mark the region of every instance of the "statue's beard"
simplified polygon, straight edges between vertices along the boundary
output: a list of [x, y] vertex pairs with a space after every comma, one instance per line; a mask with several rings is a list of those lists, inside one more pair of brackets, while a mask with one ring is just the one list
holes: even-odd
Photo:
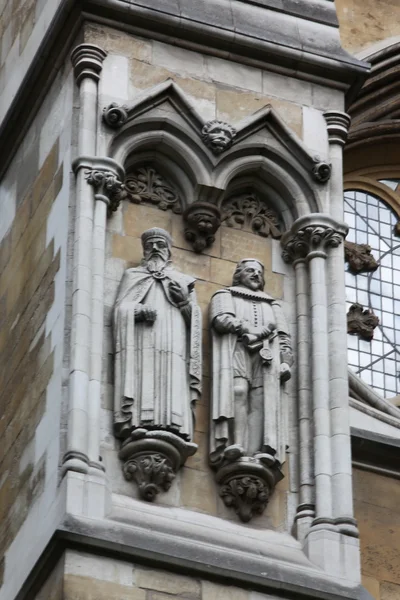
[[150, 272], [156, 271], [160, 271], [165, 268], [166, 265], [168, 261], [164, 258], [158, 255], [154, 255], [144, 260], [144, 263], [147, 268]]

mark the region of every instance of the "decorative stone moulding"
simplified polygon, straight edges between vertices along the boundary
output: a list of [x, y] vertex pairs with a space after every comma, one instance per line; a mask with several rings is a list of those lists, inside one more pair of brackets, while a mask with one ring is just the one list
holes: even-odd
[[143, 428], [138, 428], [131, 435], [129, 440], [125, 441], [119, 453], [119, 457], [123, 461], [123, 471], [125, 478], [129, 481], [133, 480], [138, 486], [140, 497], [147, 501], [153, 501], [160, 492], [169, 490], [178, 471], [188, 457], [193, 455], [197, 449], [197, 445], [191, 442], [187, 442], [173, 433], [166, 431], [149, 431]]
[[277, 462], [270, 454], [259, 454], [252, 457], [244, 456], [236, 459], [232, 456], [232, 460], [225, 458], [216, 475], [216, 480], [220, 487], [220, 495], [226, 506], [233, 509], [243, 522], [249, 522], [253, 516], [262, 514], [276, 485], [283, 477]]
[[99, 81], [103, 62], [107, 55], [107, 52], [97, 45], [91, 44], [81, 44], [73, 50], [71, 57], [71, 61], [73, 65], [75, 77], [78, 85], [85, 78], [89, 78]]
[[284, 260], [289, 263], [299, 258], [305, 258], [310, 252], [315, 251], [325, 252], [325, 249], [332, 247], [338, 247], [343, 240], [344, 235], [347, 231], [343, 226], [343, 232], [338, 231], [326, 224], [319, 223], [312, 225], [306, 226], [297, 230], [284, 244], [284, 248], [282, 254]]
[[365, 309], [360, 303], [355, 303], [350, 306], [347, 315], [347, 325], [349, 334], [357, 335], [361, 338], [367, 341], [371, 341], [373, 338], [375, 329], [379, 324], [379, 318], [374, 314], [372, 309]]
[[184, 235], [186, 240], [192, 244], [194, 251], [199, 253], [214, 243], [215, 239], [215, 235], [221, 224], [221, 214], [218, 208], [212, 204], [204, 202], [195, 202], [188, 207], [183, 214], [185, 225]]
[[128, 107], [125, 105], [120, 105], [115, 102], [109, 105], [103, 109], [103, 120], [110, 128], [117, 129], [123, 125], [127, 121], [128, 115]]
[[181, 202], [178, 191], [163, 177], [152, 167], [146, 166], [138, 169], [133, 174], [128, 174], [125, 180], [125, 185], [126, 197], [130, 202], [138, 204], [147, 203], [158, 206], [159, 209], [164, 210], [170, 209], [175, 213], [182, 213]]
[[280, 238], [282, 234], [282, 224], [276, 212], [260, 199], [258, 195], [254, 193], [249, 193], [231, 197], [222, 205], [222, 220], [227, 226], [241, 229], [246, 228], [254, 233], [263, 237], [271, 236], [276, 239]]
[[201, 134], [204, 143], [214, 154], [218, 155], [227, 150], [231, 147], [236, 136], [237, 132], [235, 128], [229, 124], [225, 122], [217, 120], [211, 120], [204, 124]]
[[314, 157], [315, 164], [312, 169], [313, 176], [316, 181], [320, 183], [325, 183], [330, 180], [331, 174], [331, 165], [323, 161], [319, 156]]
[[92, 169], [86, 172], [86, 181], [96, 189], [96, 196], [99, 196], [107, 202], [107, 209], [108, 215], [117, 210], [121, 201], [126, 196], [124, 186], [115, 174], [110, 171]]
[[363, 272], [371, 272], [376, 270], [379, 266], [379, 265], [371, 251], [371, 247], [367, 244], [357, 244], [346, 240], [344, 245], [345, 251], [345, 260], [349, 265], [349, 270], [355, 274]]

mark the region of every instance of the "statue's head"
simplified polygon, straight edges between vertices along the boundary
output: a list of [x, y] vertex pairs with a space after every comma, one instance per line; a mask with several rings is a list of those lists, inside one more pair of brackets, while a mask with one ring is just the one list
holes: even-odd
[[212, 120], [205, 124], [202, 130], [202, 137], [205, 144], [211, 149], [213, 153], [218, 154], [226, 150], [232, 145], [234, 137], [236, 136], [236, 130], [230, 124], [217, 120]]
[[232, 285], [235, 286], [243, 286], [254, 291], [259, 290], [263, 290], [265, 284], [264, 275], [264, 267], [261, 262], [254, 258], [247, 258], [238, 262], [234, 273]]
[[171, 255], [172, 238], [168, 232], [161, 228], [155, 227], [143, 232], [141, 237], [144, 259], [145, 262], [156, 259], [164, 262], [168, 261]]

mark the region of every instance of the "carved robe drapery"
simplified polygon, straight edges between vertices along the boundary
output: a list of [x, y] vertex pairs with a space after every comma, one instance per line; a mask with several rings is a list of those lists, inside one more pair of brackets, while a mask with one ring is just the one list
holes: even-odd
[[[279, 461], [283, 461], [284, 445], [279, 433], [280, 429], [280, 405], [281, 388], [280, 367], [284, 354], [291, 350], [288, 345], [289, 336], [286, 321], [280, 303], [262, 291], [253, 291], [240, 286], [234, 286], [218, 292], [213, 296], [211, 304], [212, 361], [213, 367], [212, 392], [212, 405], [211, 462], [218, 463], [225, 448], [236, 443], [232, 422], [235, 416], [234, 399], [234, 377], [249, 377], [249, 398], [248, 431], [251, 446], [255, 443], [251, 439], [254, 420], [262, 420], [263, 424], [262, 437], [256, 451], [261, 452], [266, 451], [275, 454]], [[263, 345], [271, 357], [267, 364], [263, 361], [258, 351], [250, 352], [245, 346], [239, 335], [235, 333], [220, 333], [229, 329], [229, 322], [236, 319], [246, 322], [251, 326], [267, 326], [273, 323], [277, 332]], [[251, 395], [256, 388], [263, 398], [261, 413], [251, 410]]]
[[[126, 438], [137, 427], [168, 430], [187, 440], [191, 440], [193, 425], [192, 405], [200, 393], [201, 371], [201, 316], [200, 309], [195, 300], [194, 279], [167, 266], [164, 270], [150, 273], [146, 267], [139, 267], [126, 270], [119, 289], [114, 311], [115, 373], [115, 411], [114, 428], [117, 437]], [[169, 289], [170, 282], [178, 282], [189, 294], [189, 303], [181, 308], [172, 300]], [[154, 323], [135, 321], [135, 312], [141, 304], [156, 310], [157, 314]]]

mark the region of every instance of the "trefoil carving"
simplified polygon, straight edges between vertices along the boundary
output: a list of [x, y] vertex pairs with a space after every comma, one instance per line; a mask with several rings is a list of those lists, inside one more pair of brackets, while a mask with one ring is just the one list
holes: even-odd
[[128, 107], [125, 105], [120, 105], [114, 102], [109, 105], [103, 109], [103, 120], [110, 128], [117, 129], [123, 125], [127, 121], [128, 115]]
[[130, 202], [138, 204], [147, 203], [157, 205], [159, 209], [164, 210], [170, 209], [175, 213], [180, 214], [182, 211], [180, 198], [178, 193], [170, 183], [153, 168], [148, 166], [139, 168], [135, 173], [127, 175], [125, 182], [125, 186], [127, 197]]
[[254, 193], [248, 193], [229, 198], [222, 208], [222, 220], [227, 226], [242, 229], [247, 229], [258, 235], [265, 237], [271, 236], [276, 239], [280, 238], [282, 234], [282, 225], [278, 216], [274, 210], [269, 207]]
[[355, 303], [350, 306], [347, 315], [347, 325], [349, 334], [357, 335], [364, 340], [371, 341], [373, 338], [375, 329], [379, 324], [379, 318], [374, 314], [372, 309], [365, 309], [360, 303]]
[[125, 191], [123, 183], [118, 178], [115, 174], [110, 171], [92, 169], [86, 172], [86, 181], [95, 188], [96, 194], [108, 199], [107, 211], [109, 217], [112, 212], [117, 210], [121, 201], [125, 196]]
[[235, 128], [228, 123], [218, 120], [211, 120], [205, 124], [202, 130], [202, 138], [204, 143], [213, 153], [217, 155], [229, 149], [232, 145], [237, 133]]
[[357, 244], [346, 240], [344, 245], [345, 251], [345, 260], [349, 265], [349, 270], [354, 273], [368, 272], [375, 271], [379, 265], [371, 251], [371, 247], [367, 244]]

